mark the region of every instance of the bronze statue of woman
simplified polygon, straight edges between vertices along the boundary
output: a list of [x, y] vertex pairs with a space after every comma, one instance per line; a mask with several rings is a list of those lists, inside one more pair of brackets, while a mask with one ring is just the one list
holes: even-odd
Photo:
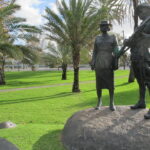
[[95, 68], [96, 76], [96, 86], [98, 99], [98, 103], [96, 109], [100, 109], [100, 107], [102, 104], [102, 89], [107, 89], [109, 90], [110, 100], [110, 110], [114, 111], [116, 109], [114, 105], [114, 75], [113, 62], [114, 56], [118, 49], [117, 43], [116, 39], [114, 35], [109, 35], [108, 32], [110, 29], [111, 24], [110, 24], [106, 21], [101, 21], [100, 26], [100, 28], [102, 35], [97, 36], [95, 41], [93, 55], [91, 64], [93, 71]]

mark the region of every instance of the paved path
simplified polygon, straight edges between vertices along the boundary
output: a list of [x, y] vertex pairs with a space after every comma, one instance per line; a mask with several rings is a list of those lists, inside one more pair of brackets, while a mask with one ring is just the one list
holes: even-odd
[[[48, 85], [39, 86], [35, 86], [31, 87], [20, 88], [6, 89], [2, 89], [1, 88], [0, 93], [3, 92], [4, 92], [19, 91], [31, 89], [46, 88], [50, 87], [54, 87], [68, 85], [72, 85], [72, 83], [64, 83], [60, 84]], [[80, 84], [94, 83], [96, 81], [93, 80], [89, 80], [91, 81], [80, 81]], [[123, 75], [125, 76], [119, 76], [115, 77], [116, 79], [120, 78], [124, 78], [129, 76], [127, 75]]]

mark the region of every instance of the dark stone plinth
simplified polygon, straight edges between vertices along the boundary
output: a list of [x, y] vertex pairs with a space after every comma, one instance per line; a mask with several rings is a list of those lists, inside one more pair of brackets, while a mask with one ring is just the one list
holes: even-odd
[[9, 128], [15, 128], [16, 126], [17, 125], [9, 121], [8, 122], [4, 122], [0, 123], [0, 129]]
[[18, 148], [11, 143], [4, 139], [0, 138], [0, 150], [20, 150]]
[[89, 109], [75, 113], [67, 122], [64, 128], [62, 135], [62, 141], [67, 150], [149, 150], [150, 148], [150, 120], [144, 120], [144, 116], [147, 112], [147, 110], [146, 109], [136, 110], [132, 110], [127, 106], [119, 106], [115, 112], [110, 111], [108, 107], [102, 107], [101, 110]]

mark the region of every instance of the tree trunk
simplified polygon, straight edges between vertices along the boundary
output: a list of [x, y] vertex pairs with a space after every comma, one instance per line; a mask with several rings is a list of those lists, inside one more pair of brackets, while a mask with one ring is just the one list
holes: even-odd
[[17, 69], [19, 73], [20, 70], [20, 62], [17, 62]]
[[78, 49], [74, 49], [73, 54], [73, 61], [74, 75], [74, 81], [72, 89], [72, 92], [80, 92], [79, 85], [79, 68], [80, 56], [80, 52], [79, 47]]
[[125, 62], [123, 66], [123, 67], [125, 71], [126, 67]]
[[[133, 0], [134, 14], [133, 18], [134, 16], [134, 31], [138, 26], [138, 16], [136, 12], [136, 8], [138, 5], [138, 0]], [[133, 68], [131, 64], [130, 71], [130, 72], [128, 80], [129, 83], [134, 82], [135, 78]]]
[[62, 80], [66, 80], [67, 78], [67, 64], [63, 63], [62, 66]]
[[23, 62], [23, 70], [25, 70], [25, 64]]
[[5, 85], [6, 84], [5, 79], [5, 72], [4, 74], [5, 70], [4, 71], [5, 63], [5, 58], [3, 56], [2, 63], [2, 67], [0, 69], [0, 85]]
[[33, 65], [32, 64], [31, 69], [32, 71], [36, 71], [36, 67]]
[[6, 84], [5, 81], [4, 75], [2, 69], [0, 69], [0, 85], [5, 85]]
[[136, 10], [136, 9], [138, 5], [138, 0], [133, 0], [134, 14], [133, 18], [134, 16], [134, 31], [138, 26], [138, 16]]

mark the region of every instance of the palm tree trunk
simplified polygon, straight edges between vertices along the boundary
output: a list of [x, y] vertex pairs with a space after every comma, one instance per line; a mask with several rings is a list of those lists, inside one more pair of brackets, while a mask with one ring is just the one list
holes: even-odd
[[63, 63], [62, 66], [62, 80], [66, 80], [67, 78], [67, 64]]
[[125, 71], [126, 67], [125, 63], [124, 62], [123, 68]]
[[138, 5], [138, 0], [133, 0], [134, 14], [133, 18], [134, 16], [134, 31], [138, 26], [138, 16], [136, 12], [136, 9]]
[[[138, 5], [138, 0], [133, 0], [134, 14], [133, 18], [134, 16], [134, 31], [138, 26], [138, 17], [136, 12], [136, 8]], [[129, 78], [128, 77], [128, 81], [129, 83], [134, 82], [135, 78], [133, 68], [131, 63]]]
[[36, 71], [36, 67], [33, 65], [32, 64], [31, 69], [32, 71]]
[[18, 73], [20, 70], [20, 63], [18, 61], [18, 67], [17, 65], [18, 69]]
[[5, 85], [6, 84], [5, 79], [5, 72], [4, 74], [5, 70], [4, 71], [5, 63], [5, 58], [3, 56], [2, 61], [2, 67], [0, 69], [0, 85]]
[[23, 70], [25, 70], [25, 64], [23, 62]]
[[74, 81], [72, 89], [72, 92], [80, 92], [79, 85], [79, 68], [80, 56], [80, 52], [79, 47], [78, 49], [74, 49], [73, 54], [73, 61], [74, 75]]

